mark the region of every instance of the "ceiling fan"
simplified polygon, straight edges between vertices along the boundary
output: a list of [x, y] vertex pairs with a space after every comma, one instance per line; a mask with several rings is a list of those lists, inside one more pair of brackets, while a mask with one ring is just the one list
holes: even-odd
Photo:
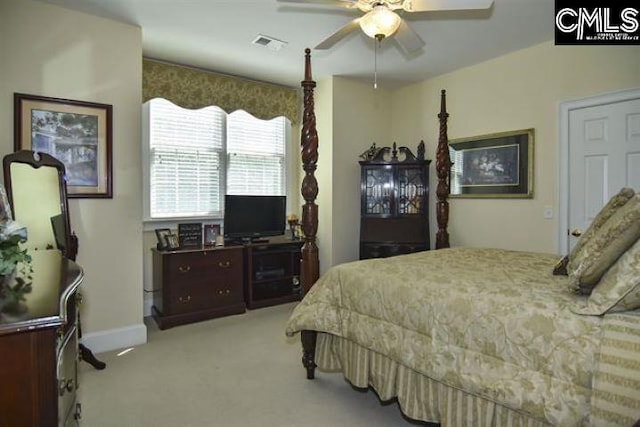
[[278, 0], [279, 2], [317, 4], [341, 7], [349, 9], [358, 9], [366, 14], [349, 22], [320, 43], [314, 48], [320, 50], [329, 49], [347, 35], [359, 27], [370, 37], [380, 41], [385, 38], [395, 34], [394, 38], [405, 52], [410, 53], [423, 47], [425, 43], [420, 37], [395, 11], [414, 12], [443, 11], [457, 10], [488, 9], [493, 4], [493, 0]]

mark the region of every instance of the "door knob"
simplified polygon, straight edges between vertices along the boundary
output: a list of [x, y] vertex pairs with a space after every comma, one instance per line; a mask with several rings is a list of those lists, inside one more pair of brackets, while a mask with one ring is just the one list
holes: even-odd
[[573, 236], [578, 237], [582, 235], [582, 230], [576, 228], [572, 230], [571, 229], [570, 234]]

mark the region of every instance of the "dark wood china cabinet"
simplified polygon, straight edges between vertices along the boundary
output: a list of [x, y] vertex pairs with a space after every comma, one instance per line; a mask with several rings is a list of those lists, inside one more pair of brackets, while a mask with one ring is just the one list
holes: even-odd
[[428, 212], [428, 197], [429, 191], [428, 170], [431, 160], [424, 160], [424, 142], [421, 141], [415, 156], [408, 147], [397, 147], [395, 143], [390, 147], [376, 148], [375, 144], [361, 156], [361, 212], [360, 235], [360, 259], [380, 258], [426, 250], [430, 248]]

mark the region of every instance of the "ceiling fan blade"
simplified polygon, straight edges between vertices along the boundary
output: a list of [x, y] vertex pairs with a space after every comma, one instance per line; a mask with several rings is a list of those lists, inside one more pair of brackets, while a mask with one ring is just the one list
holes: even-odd
[[314, 49], [319, 50], [324, 50], [330, 48], [343, 38], [353, 31], [359, 28], [359, 22], [361, 18], [356, 18], [345, 25], [339, 29], [315, 47]]
[[408, 54], [418, 50], [422, 48], [426, 44], [421, 38], [407, 23], [403, 18], [397, 31], [393, 36], [401, 48]]
[[314, 4], [332, 6], [337, 6], [341, 7], [352, 8], [356, 7], [357, 0], [277, 0], [277, 2], [288, 3], [295, 3]]
[[411, 12], [434, 11], [462, 10], [479, 9], [487, 9], [491, 7], [493, 3], [493, 0], [406, 0], [403, 5], [404, 10]]

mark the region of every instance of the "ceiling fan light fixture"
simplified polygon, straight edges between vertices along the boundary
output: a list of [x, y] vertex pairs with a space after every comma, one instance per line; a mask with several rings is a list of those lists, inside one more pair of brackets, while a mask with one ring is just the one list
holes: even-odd
[[359, 22], [361, 28], [369, 37], [379, 39], [390, 36], [396, 32], [401, 22], [401, 18], [394, 12], [384, 5], [376, 5], [373, 9], [362, 17]]

